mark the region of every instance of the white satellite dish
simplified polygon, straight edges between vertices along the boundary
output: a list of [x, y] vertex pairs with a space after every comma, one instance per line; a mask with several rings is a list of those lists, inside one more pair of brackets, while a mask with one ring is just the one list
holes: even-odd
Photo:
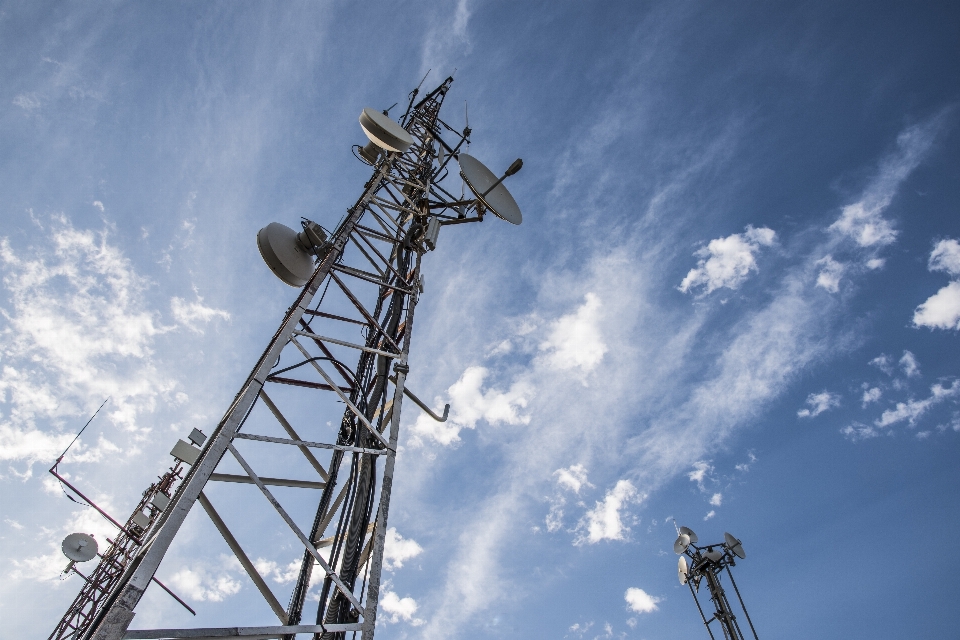
[[294, 230], [279, 223], [273, 222], [260, 230], [257, 235], [257, 243], [261, 256], [273, 273], [284, 282], [290, 286], [301, 287], [309, 280], [314, 270], [313, 256], [306, 249], [298, 239], [298, 235]]
[[680, 533], [686, 534], [689, 538], [690, 542], [695, 544], [698, 542], [698, 538], [696, 534], [690, 529], [686, 527], [682, 526], [679, 529]]
[[413, 139], [400, 125], [381, 112], [370, 108], [364, 108], [359, 119], [360, 125], [370, 142], [359, 151], [360, 155], [371, 164], [375, 163], [381, 149], [391, 152], [405, 152], [413, 143]]
[[745, 553], [741, 541], [730, 534], [725, 532], [724, 534], [725, 540], [725, 546], [738, 557], [745, 560]]
[[64, 554], [68, 559], [74, 562], [85, 562], [90, 560], [97, 555], [98, 549], [98, 544], [92, 535], [81, 533], [71, 533], [63, 541], [61, 547]]
[[674, 544], [674, 549], [675, 553], [680, 554], [684, 553], [691, 542], [690, 536], [685, 533], [681, 533], [678, 537]]
[[684, 556], [680, 556], [678, 563], [678, 577], [681, 585], [686, 584], [688, 579], [688, 568], [686, 560]]
[[[461, 152], [458, 157], [461, 176], [474, 194], [489, 210], [499, 217], [513, 224], [518, 225], [522, 223], [522, 215], [519, 207], [513, 197], [498, 177], [476, 158]], [[511, 175], [509, 168], [507, 175]]]
[[703, 556], [708, 559], [714, 562], [719, 561], [723, 557], [723, 553], [715, 550], [711, 550], [704, 553]]

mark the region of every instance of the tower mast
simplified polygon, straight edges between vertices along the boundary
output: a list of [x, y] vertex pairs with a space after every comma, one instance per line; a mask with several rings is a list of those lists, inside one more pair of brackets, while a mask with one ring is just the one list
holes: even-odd
[[[138, 531], [116, 579], [93, 601], [75, 602], [70, 611], [85, 610], [85, 617], [57, 627], [50, 640], [116, 640], [140, 638], [293, 638], [299, 632], [330, 640], [360, 631], [364, 640], [373, 639], [381, 584], [381, 574], [403, 399], [407, 397], [438, 421], [446, 420], [449, 407], [438, 417], [406, 387], [415, 311], [423, 286], [422, 257], [435, 247], [440, 226], [480, 221], [488, 211], [519, 225], [521, 215], [512, 197], [489, 170], [460, 149], [469, 142], [470, 129], [456, 131], [440, 118], [440, 109], [453, 80], [448, 78], [416, 103], [416, 89], [399, 124], [367, 108], [360, 121], [372, 143], [355, 151], [374, 170], [358, 199], [332, 233], [305, 219], [300, 235], [274, 223], [258, 235], [261, 251], [273, 271], [288, 283], [304, 286], [219, 423], [201, 449], [181, 441], [172, 453], [189, 468], [163, 507], [152, 511], [144, 529]], [[129, 629], [142, 598], [192, 508], [198, 501], [277, 619], [269, 626], [183, 629]], [[285, 609], [239, 542], [254, 537], [247, 522], [227, 526], [204, 489], [225, 482], [248, 486], [244, 500], [268, 505], [303, 550], [298, 574]], [[255, 449], [267, 446], [292, 452], [315, 479], [267, 477]], [[455, 160], [474, 198], [454, 197], [442, 184]], [[290, 512], [311, 503], [312, 525], [301, 528]], [[300, 275], [304, 251], [317, 263]], [[307, 592], [320, 597], [315, 611], [308, 605]], [[323, 577], [316, 591], [310, 592], [314, 571]], [[262, 434], [280, 427], [283, 437]], [[520, 170], [517, 160], [503, 177]], [[325, 466], [318, 459], [319, 453], [330, 454]]]

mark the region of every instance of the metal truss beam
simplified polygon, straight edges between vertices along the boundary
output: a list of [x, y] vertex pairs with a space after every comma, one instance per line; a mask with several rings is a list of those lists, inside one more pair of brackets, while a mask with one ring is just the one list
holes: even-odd
[[[444, 190], [433, 183], [451, 157], [438, 160], [437, 148], [453, 154], [467, 141], [468, 129], [448, 143], [440, 138], [439, 109], [453, 79], [448, 79], [415, 106], [411, 105], [400, 122], [415, 142], [403, 153], [382, 153], [361, 195], [331, 236], [314, 273], [300, 293], [193, 465], [179, 469], [176, 481], [165, 489], [172, 494], [169, 506], [151, 515], [150, 526], [128, 544], [110, 582], [102, 584], [95, 607], [84, 599], [53, 640], [108, 640], [170, 638], [292, 638], [298, 633], [309, 633], [322, 640], [341, 640], [347, 632], [361, 632], [362, 640], [373, 640], [404, 395], [437, 420], [446, 420], [449, 405], [440, 417], [406, 388], [415, 310], [422, 289], [421, 260], [427, 249], [420, 241], [429, 218], [443, 215]], [[138, 604], [195, 503], [199, 502], [281, 626], [128, 630]], [[250, 543], [242, 525], [229, 529], [204, 490], [212, 482], [232, 484], [247, 497], [253, 484], [303, 546], [299, 572], [286, 609], [257, 570], [235, 535]], [[318, 474], [317, 480], [277, 476], [275, 469], [258, 473], [262, 455], [289, 455]], [[314, 624], [303, 624], [308, 591], [318, 601]], [[302, 513], [304, 504], [315, 508], [311, 527], [301, 526], [291, 514]], [[462, 219], [470, 204], [451, 197], [445, 206]], [[311, 591], [313, 567], [320, 566], [322, 581]], [[225, 458], [243, 469], [242, 475], [221, 467]], [[319, 451], [329, 452], [329, 463], [318, 461]], [[278, 424], [286, 438], [269, 434]], [[252, 498], [244, 497], [244, 509], [255, 507]], [[284, 487], [275, 495], [269, 487]], [[265, 410], [255, 408], [259, 399]]]

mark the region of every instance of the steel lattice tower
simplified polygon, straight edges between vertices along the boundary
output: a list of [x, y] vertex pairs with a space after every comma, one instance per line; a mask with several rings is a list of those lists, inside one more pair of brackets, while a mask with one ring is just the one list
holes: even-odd
[[[674, 550], [680, 556], [678, 564], [678, 576], [681, 583], [688, 586], [711, 639], [716, 639], [710, 626], [715, 620], [718, 624], [725, 640], [746, 640], [733, 609], [721, 583], [722, 574], [725, 570], [734, 589], [753, 636], [757, 640], [758, 637], [729, 567], [736, 565], [736, 558], [745, 559], [745, 554], [741, 541], [726, 532], [723, 543], [699, 546], [697, 535], [688, 527], [678, 527], [678, 539], [674, 544]], [[702, 581], [706, 583], [715, 610], [712, 617], [707, 619], [697, 596]], [[686, 557], [690, 557], [690, 564], [687, 563]]]
[[[440, 185], [464, 144], [469, 144], [470, 128], [458, 132], [438, 117], [453, 78], [449, 78], [418, 102], [415, 89], [400, 123], [414, 142], [407, 150], [374, 155], [373, 172], [358, 200], [331, 234], [315, 247], [317, 266], [209, 439], [195, 431], [190, 439], [202, 449], [181, 441], [173, 453], [179, 461], [143, 494], [137, 509], [112, 543], [49, 639], [54, 640], [120, 640], [126, 638], [292, 638], [300, 632], [325, 640], [342, 639], [349, 632], [361, 632], [364, 640], [373, 638], [381, 583], [381, 572], [403, 399], [405, 395], [438, 421], [447, 417], [434, 415], [406, 386], [416, 304], [424, 288], [420, 261], [436, 240], [437, 226], [481, 221], [490, 205], [479, 191], [474, 198], [456, 197]], [[277, 625], [252, 628], [128, 630], [142, 598], [191, 509], [198, 501], [277, 619]], [[229, 529], [204, 490], [224, 481], [262, 495], [303, 548], [299, 572], [285, 608], [242, 547], [243, 524]], [[283, 447], [314, 475], [313, 480], [265, 476], [270, 470], [258, 472], [252, 446]], [[304, 502], [315, 505], [310, 529], [298, 527], [289, 508], [303, 508]], [[317, 608], [306, 604], [314, 570], [323, 573]], [[283, 431], [285, 438], [255, 433], [263, 422], [250, 417], [255, 413]], [[314, 452], [329, 452], [329, 462], [324, 467]], [[279, 497], [298, 495], [284, 507]], [[225, 473], [232, 465], [243, 473]]]

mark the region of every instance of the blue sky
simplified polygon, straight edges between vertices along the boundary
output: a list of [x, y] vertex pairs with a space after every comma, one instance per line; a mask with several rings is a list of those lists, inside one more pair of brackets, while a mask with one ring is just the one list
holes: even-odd
[[[361, 138], [359, 111], [400, 102], [430, 68], [429, 86], [457, 69], [443, 117], [460, 127], [468, 101], [474, 154], [496, 168], [522, 156], [525, 168], [509, 184], [525, 215], [520, 228], [497, 221], [444, 229], [437, 250], [425, 258], [426, 290], [418, 308], [410, 383], [417, 395], [453, 409], [443, 429], [406, 408], [390, 526], [395, 528], [383, 621], [376, 633], [382, 638], [706, 638], [690, 595], [676, 583], [673, 518], [714, 542], [727, 530], [742, 538], [748, 557], [735, 571], [761, 638], [952, 636], [958, 561], [932, 543], [960, 526], [960, 283], [960, 9], [947, 3], [461, 2], [424, 3], [3, 3], [0, 7], [0, 332], [0, 488], [2, 492], [0, 624], [12, 637], [45, 638], [78, 589], [77, 577], [61, 582], [60, 539], [74, 529], [106, 534], [110, 529], [63, 496], [44, 471], [105, 397], [113, 398], [61, 468], [114, 513], [125, 516], [167, 462], [170, 446], [195, 426], [210, 433], [295, 295], [260, 262], [253, 235], [271, 220], [291, 225], [304, 215], [331, 227], [356, 198], [369, 172], [349, 151]], [[203, 514], [195, 513], [159, 575], [199, 610], [194, 620], [164, 595], [148, 592], [135, 626], [271, 622]], [[266, 542], [258, 561], [283, 601], [291, 585], [284, 567], [300, 554], [273, 519], [251, 525]], [[245, 505], [224, 505], [225, 518], [245, 516]]]

